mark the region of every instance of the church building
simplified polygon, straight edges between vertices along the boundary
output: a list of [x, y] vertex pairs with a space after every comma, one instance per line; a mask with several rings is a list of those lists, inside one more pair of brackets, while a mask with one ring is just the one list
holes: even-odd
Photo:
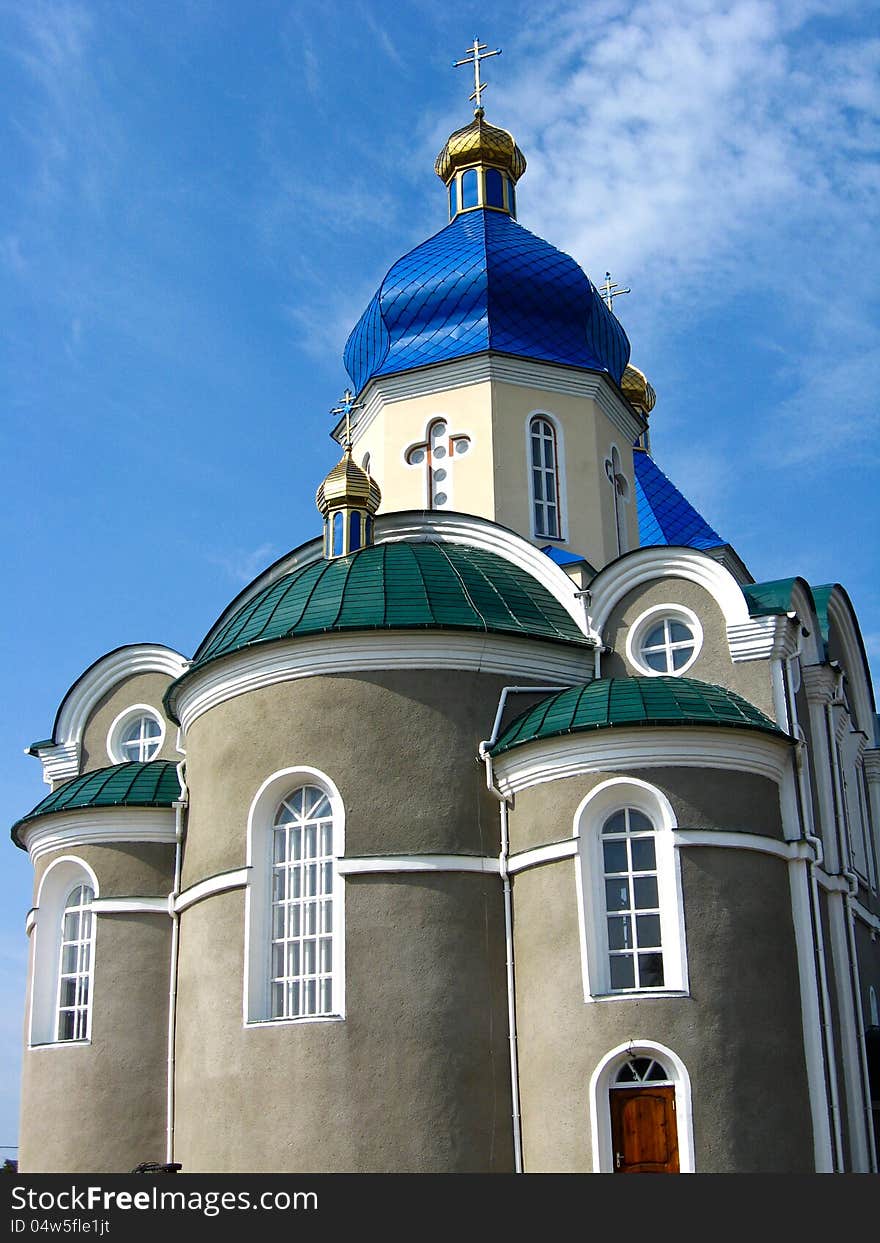
[[98, 658], [63, 696], [48, 737], [31, 745], [51, 792], [11, 829], [34, 865], [19, 1167], [23, 1171], [126, 1172], [147, 1161], [199, 1172], [876, 1172], [880, 1102], [880, 753], [872, 687], [858, 622], [844, 587], [799, 578], [757, 583], [729, 541], [706, 522], [653, 460], [649, 432], [656, 397], [613, 310], [614, 285], [596, 286], [574, 260], [518, 223], [515, 191], [527, 161], [511, 134], [485, 119], [479, 64], [489, 53], [474, 41], [475, 119], [451, 135], [436, 160], [449, 223], [390, 267], [344, 349], [351, 387], [334, 413], [341, 458], [318, 488], [315, 530], [233, 599], [191, 655], [136, 642]]

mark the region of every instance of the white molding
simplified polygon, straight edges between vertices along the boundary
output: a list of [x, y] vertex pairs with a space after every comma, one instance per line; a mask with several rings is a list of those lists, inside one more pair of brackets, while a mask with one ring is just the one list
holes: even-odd
[[773, 856], [784, 861], [806, 859], [811, 861], [815, 859], [815, 849], [806, 840], [786, 841], [747, 832], [712, 830], [676, 829], [674, 833], [675, 844], [684, 847], [709, 846], [731, 848], [753, 851]]
[[91, 908], [95, 914], [144, 913], [170, 915], [168, 897], [120, 897], [99, 899], [92, 902]]
[[399, 873], [460, 872], [500, 875], [500, 864], [497, 858], [481, 856], [427, 854], [417, 855], [353, 857], [339, 860], [338, 872], [344, 876], [362, 874]]
[[[682, 605], [672, 602], [652, 606], [641, 613], [628, 628], [625, 645], [626, 657], [632, 667], [636, 669], [641, 676], [653, 677], [666, 676], [684, 676], [696, 661], [703, 647], [704, 635], [702, 626], [698, 616], [693, 610]], [[667, 620], [682, 620], [691, 631], [694, 642], [693, 652], [685, 664], [671, 674], [653, 669], [641, 659], [640, 648], [647, 631], [660, 622]]]
[[750, 619], [745, 598], [733, 575], [710, 556], [697, 550], [662, 546], [650, 546], [635, 550], [612, 562], [598, 573], [591, 585], [591, 609], [594, 629], [602, 634], [615, 607], [630, 592], [638, 587], [662, 578], [681, 578], [701, 586], [717, 602], [729, 627], [749, 623]]
[[[662, 790], [638, 778], [614, 777], [600, 783], [583, 798], [575, 811], [572, 824], [573, 836], [578, 842], [575, 873], [584, 1002], [588, 1004], [600, 999], [662, 995], [687, 995], [689, 990], [687, 954], [679, 857], [674, 838], [677, 824], [672, 804]], [[653, 823], [661, 926], [661, 941], [664, 971], [664, 987], [657, 989], [611, 990], [609, 985], [604, 868], [602, 853], [601, 826], [608, 814], [627, 805], [642, 811]]]
[[253, 646], [211, 662], [188, 678], [179, 688], [175, 708], [185, 735], [202, 714], [234, 697], [264, 687], [301, 678], [345, 672], [384, 671], [396, 669], [465, 670], [574, 684], [592, 677], [593, 649], [531, 638], [433, 629], [421, 630], [339, 632]]
[[544, 390], [549, 393], [593, 399], [629, 444], [643, 432], [645, 424], [633, 411], [607, 374], [558, 364], [536, 362], [483, 350], [480, 354], [457, 360], [434, 364], [389, 376], [372, 377], [359, 395], [364, 407], [353, 429], [353, 442], [355, 446], [387, 405], [429, 395], [438, 395], [460, 388], [493, 382]]
[[33, 863], [52, 851], [89, 845], [106, 845], [124, 842], [157, 842], [173, 844], [176, 840], [174, 809], [110, 806], [71, 812], [48, 813], [20, 827], [17, 832]]
[[27, 913], [25, 919], [25, 934], [29, 937], [36, 924], [36, 917], [37, 913], [36, 908], [31, 908]]
[[112, 765], [129, 762], [128, 758], [120, 750], [120, 738], [127, 725], [137, 717], [146, 716], [156, 721], [160, 727], [160, 733], [152, 755], [157, 755], [165, 742], [167, 729], [164, 715], [153, 706], [146, 704], [134, 704], [125, 708], [116, 716], [108, 730], [105, 745], [107, 756]]
[[330, 803], [332, 816], [336, 883], [333, 890], [332, 969], [333, 1016], [307, 1016], [306, 1021], [345, 1016], [345, 888], [338, 864], [345, 851], [345, 807], [338, 787], [326, 773], [307, 765], [297, 765], [275, 771], [265, 778], [254, 796], [248, 813], [246, 858], [244, 976], [242, 1001], [244, 1026], [266, 1024], [269, 1007], [268, 990], [268, 969], [272, 906], [271, 882], [272, 832], [275, 814], [282, 798], [301, 785], [315, 785], [324, 791]]
[[696, 1171], [693, 1126], [692, 1093], [689, 1074], [683, 1061], [669, 1048], [652, 1040], [633, 1038], [609, 1052], [604, 1056], [591, 1076], [589, 1094], [593, 1173], [612, 1173], [614, 1167], [609, 1098], [613, 1076], [630, 1056], [650, 1055], [663, 1062], [674, 1086], [678, 1135], [679, 1168], [681, 1173], [692, 1173]]
[[100, 897], [100, 885], [94, 870], [82, 859], [74, 855], [63, 855], [53, 860], [46, 868], [39, 882], [31, 926], [33, 930], [31, 969], [31, 993], [28, 1020], [28, 1047], [49, 1045], [65, 1046], [89, 1042], [94, 1005], [95, 939], [96, 920], [92, 920], [90, 967], [91, 993], [87, 1017], [86, 1041], [59, 1041], [55, 1040], [58, 1005], [60, 941], [64, 904], [67, 896], [75, 885], [86, 883], [93, 889], [93, 901]]
[[248, 866], [214, 875], [197, 882], [181, 892], [174, 902], [174, 913], [178, 914], [205, 898], [220, 893], [247, 886], [250, 870]]
[[857, 918], [868, 927], [876, 932], [880, 932], [880, 917], [867, 909], [861, 902], [856, 899], [851, 899], [851, 906]]
[[731, 658], [736, 663], [776, 658], [787, 659], [795, 655], [798, 649], [799, 629], [797, 623], [786, 615], [775, 615], [752, 618], [747, 623], [728, 624], [727, 632]]
[[571, 838], [565, 840], [534, 848], [511, 855], [508, 861], [508, 873], [512, 875], [533, 867], [562, 860], [573, 858], [577, 855], [578, 845], [577, 838]]
[[873, 736], [874, 708], [870, 682], [862, 647], [859, 641], [859, 629], [849, 600], [841, 590], [836, 587], [829, 596], [827, 608], [829, 627], [834, 626], [842, 651], [842, 663], [848, 678], [849, 696], [854, 712], [856, 726], [867, 734]]
[[780, 783], [787, 766], [789, 745], [786, 740], [756, 731], [722, 727], [618, 727], [583, 731], [515, 747], [494, 759], [493, 768], [498, 789], [505, 795], [511, 795], [536, 784], [586, 773], [668, 766], [720, 769], [752, 773]]
[[53, 744], [37, 751], [43, 765], [45, 782], [49, 784], [78, 775], [82, 734], [87, 720], [97, 702], [120, 682], [135, 675], [150, 672], [164, 673], [175, 679], [183, 673], [189, 662], [179, 653], [162, 645], [152, 644], [131, 644], [109, 653], [86, 670], [67, 692], [59, 708], [53, 731]]

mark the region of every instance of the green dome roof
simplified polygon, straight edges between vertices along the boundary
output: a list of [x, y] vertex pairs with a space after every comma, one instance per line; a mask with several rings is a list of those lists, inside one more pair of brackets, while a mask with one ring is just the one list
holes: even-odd
[[250, 598], [196, 653], [192, 669], [252, 645], [279, 639], [341, 631], [396, 629], [449, 628], [520, 635], [578, 644], [589, 643], [563, 606], [526, 571], [490, 551], [468, 545], [431, 541], [382, 543], [334, 560], [321, 559], [284, 575]]
[[17, 821], [12, 830], [13, 840], [21, 846], [16, 830], [38, 817], [58, 812], [97, 807], [130, 806], [155, 807], [170, 807], [181, 795], [176, 763], [172, 761], [149, 761], [124, 763], [89, 772], [68, 781], [41, 801], [26, 815]]
[[525, 743], [576, 732], [622, 726], [717, 726], [753, 729], [784, 736], [774, 723], [745, 699], [724, 688], [685, 678], [666, 676], [599, 679], [569, 688], [542, 700], [517, 718], [502, 734], [490, 752], [496, 756]]

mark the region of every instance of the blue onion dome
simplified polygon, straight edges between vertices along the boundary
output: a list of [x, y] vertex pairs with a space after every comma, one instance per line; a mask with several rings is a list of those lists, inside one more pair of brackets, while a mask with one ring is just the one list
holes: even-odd
[[621, 325], [575, 260], [516, 223], [515, 182], [525, 169], [525, 159], [508, 132], [486, 124], [479, 109], [473, 124], [451, 136], [437, 160], [436, 169], [448, 188], [450, 224], [393, 264], [347, 341], [343, 360], [357, 392], [371, 379], [487, 351], [605, 372], [619, 384], [629, 359], [630, 345]]

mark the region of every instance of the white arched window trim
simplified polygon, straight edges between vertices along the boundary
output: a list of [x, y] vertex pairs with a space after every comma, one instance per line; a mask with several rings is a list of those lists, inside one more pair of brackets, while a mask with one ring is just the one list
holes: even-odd
[[38, 890], [32, 948], [31, 995], [28, 1042], [30, 1047], [48, 1046], [57, 1047], [88, 1043], [91, 1037], [94, 1002], [94, 977], [96, 917], [92, 914], [90, 971], [91, 981], [85, 1040], [57, 1040], [58, 1000], [62, 919], [66, 901], [72, 890], [79, 885], [90, 885], [96, 900], [99, 896], [99, 884], [93, 869], [78, 856], [66, 855], [53, 860], [42, 876]]
[[[664, 676], [683, 676], [691, 669], [699, 656], [703, 646], [704, 635], [701, 623], [696, 613], [682, 605], [671, 602], [650, 607], [637, 617], [627, 631], [625, 646], [627, 661], [643, 676], [653, 677]], [[646, 663], [641, 650], [645, 640], [651, 630], [665, 620], [683, 623], [691, 632], [693, 640], [693, 649], [684, 664], [671, 672], [656, 670]]]
[[628, 551], [630, 546], [629, 541], [627, 512], [626, 508], [630, 503], [632, 487], [623, 469], [621, 453], [617, 445], [612, 443], [605, 463], [606, 474], [612, 490], [615, 525], [615, 532], [618, 555], [622, 555]]
[[[265, 779], [254, 798], [248, 815], [247, 838], [247, 857], [248, 879], [245, 897], [245, 957], [243, 1016], [245, 1026], [292, 1024], [339, 1021], [345, 1017], [344, 906], [344, 880], [336, 865], [344, 853], [345, 814], [342, 798], [335, 784], [325, 773], [307, 765], [281, 769]], [[332, 1014], [289, 1018], [271, 1018], [269, 992], [272, 897], [270, 883], [274, 819], [281, 800], [298, 788], [306, 785], [317, 786], [325, 792], [330, 802], [333, 820], [334, 882], [333, 925]]]
[[142, 744], [143, 749], [149, 749], [151, 759], [158, 755], [165, 741], [166, 725], [163, 715], [150, 705], [136, 704], [125, 708], [114, 720], [109, 728], [106, 743], [107, 754], [113, 764], [128, 762], [133, 758], [123, 747], [122, 739], [125, 731], [128, 727], [143, 718], [158, 726], [158, 732], [149, 744]]
[[[566, 543], [568, 535], [565, 453], [563, 430], [559, 421], [555, 416], [544, 410], [533, 410], [528, 414], [525, 422], [526, 456], [529, 503], [529, 529], [533, 539], [548, 539], [558, 543]], [[557, 503], [558, 509], [558, 535], [550, 536], [537, 530], [535, 519], [535, 503], [531, 433], [533, 422], [540, 419], [545, 420], [553, 429], [555, 440]]]
[[678, 1131], [679, 1168], [681, 1173], [695, 1173], [692, 1098], [690, 1078], [684, 1062], [668, 1047], [648, 1039], [633, 1039], [613, 1049], [604, 1056], [591, 1077], [589, 1096], [593, 1173], [611, 1173], [614, 1168], [609, 1091], [622, 1065], [632, 1057], [651, 1056], [663, 1065], [675, 1090], [675, 1102]]
[[[584, 998], [585, 1002], [623, 998], [679, 995], [688, 993], [688, 976], [679, 857], [673, 835], [677, 822], [670, 802], [659, 789], [639, 779], [618, 777], [602, 782], [581, 801], [574, 815], [573, 835], [579, 840], [575, 869]], [[611, 813], [626, 807], [636, 808], [650, 818], [656, 829], [655, 838], [664, 975], [664, 987], [656, 989], [611, 991], [610, 986], [601, 830]]]

